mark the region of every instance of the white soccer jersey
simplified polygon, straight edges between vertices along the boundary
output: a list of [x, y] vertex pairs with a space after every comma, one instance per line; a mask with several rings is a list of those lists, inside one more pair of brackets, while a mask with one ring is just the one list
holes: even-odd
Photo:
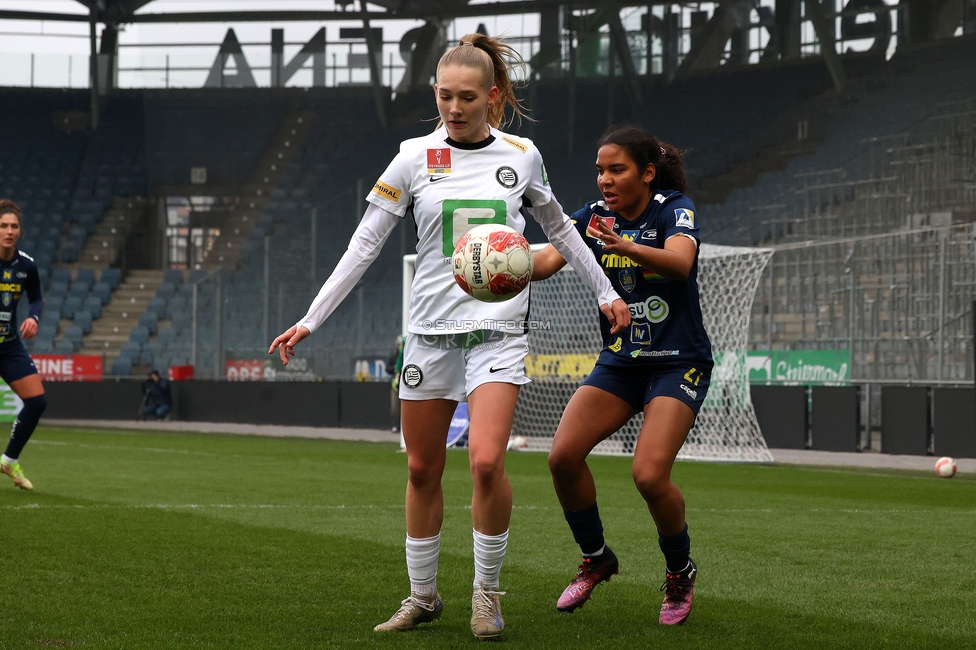
[[532, 206], [547, 204], [552, 197], [539, 152], [530, 141], [491, 129], [491, 137], [482, 142], [470, 144], [449, 141], [446, 128], [441, 127], [432, 134], [402, 142], [400, 151], [369, 193], [368, 201], [402, 217], [412, 208], [418, 231], [416, 270], [411, 292], [409, 331], [418, 334], [452, 333], [482, 329], [523, 332], [528, 309], [528, 290], [506, 302], [486, 303], [473, 299], [458, 286], [453, 277], [451, 259], [456, 244], [464, 233], [480, 224], [504, 224], [522, 233], [526, 224], [520, 211], [525, 197]]
[[412, 209], [418, 232], [417, 258], [409, 308], [408, 331], [418, 334], [448, 334], [484, 329], [523, 333], [528, 312], [529, 290], [501, 304], [481, 302], [464, 293], [453, 278], [452, 259], [454, 247], [463, 234], [479, 224], [504, 224], [522, 233], [525, 222], [520, 210], [526, 202], [553, 244], [596, 292], [599, 303], [609, 304], [618, 297], [598, 264], [552, 195], [540, 153], [531, 141], [491, 128], [487, 140], [470, 144], [451, 141], [444, 126], [431, 134], [402, 142], [400, 151], [366, 197], [370, 205], [345, 254], [299, 324], [314, 332], [349, 292], [373, 260], [399, 219]]

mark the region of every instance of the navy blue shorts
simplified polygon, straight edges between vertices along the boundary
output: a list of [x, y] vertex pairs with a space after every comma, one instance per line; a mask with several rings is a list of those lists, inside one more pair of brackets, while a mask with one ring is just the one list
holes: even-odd
[[33, 361], [20, 340], [8, 343], [0, 344], [0, 377], [8, 384], [33, 374], [37, 374], [37, 370]]
[[644, 405], [659, 396], [673, 397], [687, 404], [697, 415], [705, 398], [709, 386], [711, 365], [698, 365], [691, 363], [686, 367], [662, 367], [651, 365], [634, 365], [622, 366], [597, 364], [582, 384], [595, 387], [608, 392], [631, 404], [637, 413], [643, 411]]

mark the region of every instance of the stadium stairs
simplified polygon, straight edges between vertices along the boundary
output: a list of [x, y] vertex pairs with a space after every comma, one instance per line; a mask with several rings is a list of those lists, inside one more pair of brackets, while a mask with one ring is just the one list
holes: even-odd
[[[114, 361], [119, 357], [123, 344], [129, 341], [131, 334], [163, 279], [165, 271], [160, 270], [133, 270], [128, 273], [125, 279], [114, 293], [112, 301], [103, 308], [101, 318], [93, 322], [91, 333], [86, 336], [77, 354], [103, 355], [103, 372], [109, 374]], [[134, 367], [133, 373], [139, 369]]]
[[239, 268], [241, 252], [251, 240], [256, 242], [273, 233], [274, 228], [271, 219], [262, 219], [261, 215], [276, 185], [310, 130], [316, 118], [315, 112], [304, 110], [291, 110], [283, 116], [263, 152], [259, 157], [247, 183], [241, 186], [228, 188], [236, 197], [236, 207], [224, 214], [221, 232], [201, 267], [209, 272], [224, 268]]

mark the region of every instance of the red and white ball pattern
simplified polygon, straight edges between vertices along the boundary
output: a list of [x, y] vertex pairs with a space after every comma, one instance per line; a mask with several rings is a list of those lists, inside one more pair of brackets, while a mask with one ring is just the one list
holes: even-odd
[[497, 302], [509, 300], [520, 293], [529, 283], [532, 273], [532, 254], [528, 242], [519, 232], [505, 225], [487, 224], [477, 226], [463, 235], [458, 242], [453, 257], [453, 271], [456, 282], [463, 290], [476, 299], [487, 302]]
[[938, 476], [945, 478], [951, 478], [957, 473], [957, 466], [954, 460], [950, 457], [942, 457], [935, 463], [935, 471]]

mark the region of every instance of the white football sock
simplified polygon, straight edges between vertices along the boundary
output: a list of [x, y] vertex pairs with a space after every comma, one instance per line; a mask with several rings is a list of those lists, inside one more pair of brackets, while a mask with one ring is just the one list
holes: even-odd
[[439, 552], [440, 533], [434, 537], [424, 538], [416, 538], [406, 537], [406, 559], [412, 594], [430, 598], [436, 594], [436, 580]]
[[498, 590], [499, 585], [499, 577], [507, 546], [509, 531], [497, 536], [484, 535], [473, 529], [475, 571], [475, 577], [473, 585], [476, 589], [481, 582], [487, 587]]
[[8, 464], [16, 464], [18, 463], [18, 459], [9, 457], [5, 454], [0, 454], [0, 458], [2, 458], [3, 462], [7, 463]]

